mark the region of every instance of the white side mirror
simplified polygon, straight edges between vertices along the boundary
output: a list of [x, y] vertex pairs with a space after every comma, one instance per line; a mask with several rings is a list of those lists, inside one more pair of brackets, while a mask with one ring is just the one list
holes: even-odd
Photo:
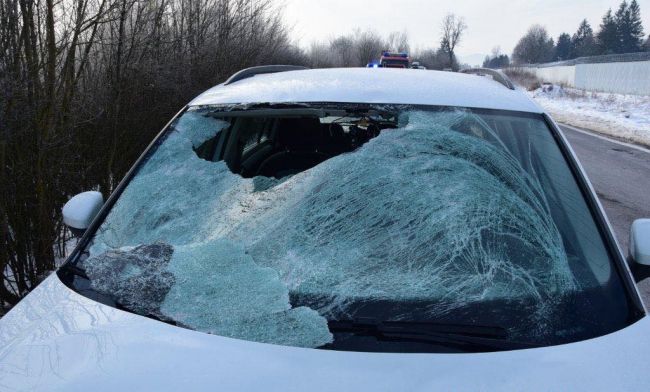
[[636, 219], [631, 226], [630, 247], [630, 256], [635, 263], [639, 265], [650, 266], [650, 219]]
[[78, 194], [69, 200], [64, 206], [62, 210], [63, 220], [66, 225], [72, 229], [75, 234], [83, 233], [89, 226], [101, 208], [104, 202], [101, 192], [91, 191]]

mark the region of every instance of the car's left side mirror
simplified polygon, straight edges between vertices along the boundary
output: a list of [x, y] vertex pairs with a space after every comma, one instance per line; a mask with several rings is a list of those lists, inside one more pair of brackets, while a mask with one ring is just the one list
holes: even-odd
[[632, 223], [630, 234], [630, 258], [633, 263], [632, 268], [637, 282], [650, 276], [650, 219], [637, 219]]
[[88, 191], [76, 195], [67, 202], [62, 209], [63, 221], [70, 229], [75, 236], [82, 236], [85, 231], [90, 225], [104, 203], [103, 197], [101, 193], [96, 191]]

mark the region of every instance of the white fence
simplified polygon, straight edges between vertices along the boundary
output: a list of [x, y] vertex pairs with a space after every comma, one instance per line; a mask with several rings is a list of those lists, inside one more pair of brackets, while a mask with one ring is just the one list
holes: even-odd
[[[544, 82], [560, 84], [585, 90], [640, 95], [650, 95], [650, 60], [634, 61], [595, 62], [607, 56], [603, 56], [599, 58], [586, 58], [576, 61], [550, 64], [532, 65], [521, 67], [533, 73]], [[594, 62], [587, 62], [591, 59], [595, 59]]]
[[536, 68], [529, 69], [534, 72], [538, 78], [546, 82], [565, 85], [574, 87], [576, 78], [576, 71], [575, 66], [558, 66], [554, 67]]

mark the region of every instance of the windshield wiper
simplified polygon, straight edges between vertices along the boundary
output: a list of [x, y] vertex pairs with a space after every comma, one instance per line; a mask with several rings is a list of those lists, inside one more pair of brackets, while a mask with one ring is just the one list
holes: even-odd
[[536, 344], [516, 341], [508, 339], [508, 332], [503, 328], [499, 327], [462, 324], [451, 324], [431, 322], [391, 321], [379, 321], [369, 318], [360, 318], [352, 320], [328, 320], [328, 327], [332, 333], [350, 333], [361, 336], [374, 336], [377, 340], [390, 341], [408, 341], [458, 347], [460, 350], [472, 352], [501, 351], [540, 347]]

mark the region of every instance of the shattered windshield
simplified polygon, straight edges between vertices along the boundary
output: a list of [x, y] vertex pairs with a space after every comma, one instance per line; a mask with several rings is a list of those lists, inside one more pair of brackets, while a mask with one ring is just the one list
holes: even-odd
[[[356, 107], [337, 106], [227, 110], [215, 107], [191, 108], [175, 121], [132, 179], [96, 233], [84, 259], [79, 262], [93, 290], [111, 298], [121, 308], [203, 332], [247, 340], [293, 346], [361, 351], [455, 351], [439, 335], [463, 336], [459, 350], [469, 337], [544, 345], [587, 339], [620, 328], [627, 322], [629, 313], [625, 292], [582, 195], [542, 116], [502, 112], [444, 108]], [[458, 332], [457, 326], [479, 328], [478, 332]], [[498, 327], [496, 335], [485, 332]]]

